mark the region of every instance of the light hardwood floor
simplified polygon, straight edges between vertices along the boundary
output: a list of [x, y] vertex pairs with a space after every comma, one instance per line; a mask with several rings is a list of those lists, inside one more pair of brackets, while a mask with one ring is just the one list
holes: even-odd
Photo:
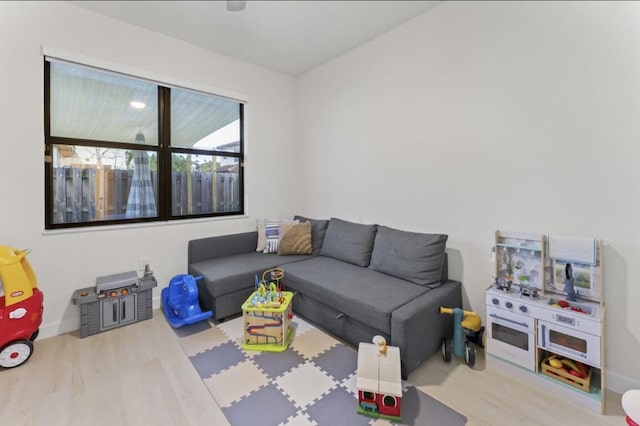
[[[0, 371], [0, 425], [88, 425], [92, 426], [109, 425], [224, 425], [228, 423], [178, 343], [177, 338], [159, 310], [155, 310], [153, 319], [80, 339], [78, 332], [36, 341], [34, 354], [27, 363], [17, 368]], [[525, 381], [515, 379], [491, 366], [486, 366], [480, 353], [475, 369], [468, 368], [461, 359], [454, 358], [450, 364], [445, 364], [439, 354], [435, 354], [409, 377], [409, 382], [468, 417], [468, 425], [582, 425], [625, 425], [624, 415], [620, 406], [620, 395], [609, 393], [605, 415], [600, 415], [538, 389]]]

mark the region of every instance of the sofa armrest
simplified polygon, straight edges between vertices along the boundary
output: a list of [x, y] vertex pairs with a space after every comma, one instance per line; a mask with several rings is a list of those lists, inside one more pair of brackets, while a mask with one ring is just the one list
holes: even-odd
[[449, 280], [448, 275], [448, 256], [446, 252], [444, 254], [442, 270], [441, 278], [441, 282], [443, 283], [448, 281]]
[[450, 338], [453, 334], [453, 320], [451, 315], [442, 315], [439, 310], [440, 306], [449, 307], [462, 307], [462, 301], [461, 282], [449, 280], [441, 285], [415, 299], [393, 312], [391, 320], [391, 345], [401, 347], [402, 375], [404, 379], [426, 359], [439, 349], [443, 338]]
[[258, 236], [258, 231], [252, 231], [250, 232], [210, 237], [188, 241], [188, 265], [201, 261], [255, 251], [257, 246]]

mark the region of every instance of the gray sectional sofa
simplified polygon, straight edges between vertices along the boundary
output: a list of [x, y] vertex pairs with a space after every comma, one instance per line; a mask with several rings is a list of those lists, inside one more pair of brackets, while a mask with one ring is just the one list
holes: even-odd
[[214, 319], [219, 320], [241, 313], [240, 307], [254, 289], [254, 277], [273, 267], [282, 267], [286, 273], [283, 282], [287, 290], [294, 291], [293, 308], [295, 313], [351, 344], [355, 346], [361, 341], [370, 342], [374, 335], [383, 335], [389, 344], [400, 348], [402, 376], [405, 378], [427, 358], [440, 349], [442, 339], [453, 334], [452, 317], [439, 313], [439, 306], [462, 307], [461, 282], [448, 279], [446, 248], [447, 235], [414, 233], [377, 225], [358, 224], [335, 218], [328, 220], [317, 220], [295, 217], [302, 221], [311, 221], [311, 236], [313, 244], [313, 254], [284, 256], [257, 252], [258, 231], [190, 240], [188, 247], [188, 274], [205, 277], [198, 281], [200, 305], [204, 310], [214, 310]]

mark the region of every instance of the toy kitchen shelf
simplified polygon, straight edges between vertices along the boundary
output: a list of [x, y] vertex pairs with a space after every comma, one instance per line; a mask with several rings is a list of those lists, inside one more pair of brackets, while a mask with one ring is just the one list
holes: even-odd
[[[496, 231], [492, 262], [495, 262], [494, 284], [487, 289], [487, 311], [504, 313], [533, 323], [533, 337], [530, 332], [528, 348], [505, 345], [499, 335], [501, 326], [496, 319], [487, 317], [487, 344], [485, 348], [487, 362], [565, 399], [602, 414], [605, 407], [605, 351], [604, 326], [605, 310], [601, 243], [595, 239]], [[512, 351], [522, 351], [522, 356], [509, 359]]]

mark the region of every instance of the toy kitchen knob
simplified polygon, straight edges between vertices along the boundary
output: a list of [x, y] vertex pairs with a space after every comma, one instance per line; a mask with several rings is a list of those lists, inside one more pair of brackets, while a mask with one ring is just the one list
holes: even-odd
[[519, 309], [522, 313], [526, 313], [528, 310], [527, 306], [525, 305], [521, 305], [520, 304]]
[[510, 309], [514, 307], [513, 306], [512, 302], [506, 302], [505, 306]]
[[499, 305], [499, 299], [497, 298], [493, 298], [492, 301], [493, 305]]

